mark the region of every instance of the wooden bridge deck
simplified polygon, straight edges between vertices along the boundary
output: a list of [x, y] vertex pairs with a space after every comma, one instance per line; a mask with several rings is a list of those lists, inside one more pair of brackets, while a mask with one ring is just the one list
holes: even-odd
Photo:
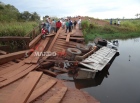
[[[28, 74], [32, 72], [33, 71], [37, 71], [38, 65], [39, 67], [38, 61], [42, 58], [38, 57], [35, 57], [33, 52], [28, 58], [22, 58], [24, 57], [17, 58], [13, 58], [15, 57], [11, 56], [7, 63], [1, 64], [0, 67], [0, 103], [6, 103], [8, 99], [8, 102], [9, 103], [10, 103], [9, 97], [10, 99], [13, 93], [14, 93], [22, 99], [26, 103], [31, 103], [29, 102], [36, 103], [48, 103], [49, 101], [53, 101], [50, 103], [72, 103], [70, 102], [77, 103], [79, 102], [84, 103], [100, 103], [97, 100], [85, 93], [76, 89], [69, 88], [62, 83], [64, 82], [53, 77], [43, 74], [42, 77], [38, 78], [38, 81], [34, 82], [35, 84], [34, 83], [35, 88], [31, 87], [30, 86], [31, 90], [30, 91], [24, 99], [17, 94], [19, 92], [15, 92], [18, 87], [19, 91], [20, 89], [24, 88], [25, 91], [27, 87], [22, 81], [27, 78]], [[56, 35], [48, 37], [44, 40], [41, 40], [39, 35], [30, 43], [30, 47], [34, 47], [41, 44], [40, 48], [34, 50], [37, 52], [50, 51], [63, 51], [61, 50], [66, 49], [69, 47], [76, 47], [77, 42], [74, 42], [77, 41], [79, 37], [80, 39], [78, 40], [83, 40], [81, 31], [77, 29], [72, 32], [71, 34], [67, 33], [65, 33], [65, 31], [60, 29], [58, 33]], [[35, 78], [34, 76], [30, 76], [30, 78]], [[18, 54], [13, 54], [16, 56], [20, 55], [17, 53]], [[7, 53], [6, 55], [2, 55], [4, 56], [7, 57]], [[5, 59], [1, 59], [5, 61], [7, 60]], [[75, 40], [75, 41], [71, 41], [71, 40]], [[17, 100], [12, 100], [15, 101]]]

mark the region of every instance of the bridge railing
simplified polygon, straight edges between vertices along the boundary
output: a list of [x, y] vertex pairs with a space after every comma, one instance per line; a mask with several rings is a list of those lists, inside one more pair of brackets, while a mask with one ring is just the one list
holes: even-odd
[[25, 37], [30, 37], [30, 40], [33, 40], [36, 36], [40, 34], [41, 30], [41, 26], [40, 25], [36, 27], [35, 28], [25, 35]]

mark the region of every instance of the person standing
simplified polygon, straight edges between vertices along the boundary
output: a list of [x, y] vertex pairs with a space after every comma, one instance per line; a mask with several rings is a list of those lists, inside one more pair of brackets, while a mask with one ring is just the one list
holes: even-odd
[[118, 26], [120, 26], [120, 20], [118, 18]]
[[50, 18], [48, 20], [49, 26], [48, 30], [50, 34], [51, 31], [51, 22], [52, 22]]
[[64, 33], [67, 33], [67, 31], [69, 28], [69, 23], [67, 19], [65, 24], [66, 26], [66, 32]]
[[74, 29], [76, 29], [76, 26], [77, 22], [78, 21], [74, 20]]
[[45, 29], [46, 30], [49, 32], [49, 27], [50, 25], [48, 21], [46, 20], [45, 26], [46, 24]]
[[65, 20], [63, 20], [62, 23], [62, 28], [65, 29]]
[[51, 32], [55, 33], [56, 31], [56, 23], [53, 18], [51, 25]]
[[73, 31], [72, 30], [72, 23], [70, 19], [69, 20], [69, 32]]
[[60, 28], [62, 25], [60, 21], [59, 20], [56, 24], [56, 34], [57, 32]]
[[81, 29], [81, 21], [80, 17], [78, 21], [79, 29]]

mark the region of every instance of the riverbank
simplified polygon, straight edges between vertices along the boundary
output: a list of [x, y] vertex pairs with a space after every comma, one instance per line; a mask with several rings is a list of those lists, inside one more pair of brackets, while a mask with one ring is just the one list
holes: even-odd
[[[84, 19], [84, 21], [82, 21], [82, 27], [83, 27], [82, 31], [84, 35], [85, 40], [86, 42], [91, 41], [92, 41], [97, 37], [103, 38], [108, 40], [115, 39], [124, 39], [133, 38], [140, 37], [140, 20], [124, 20], [122, 21], [120, 26], [116, 25], [109, 25], [109, 22], [100, 20], [100, 24], [99, 25], [97, 21], [96, 23], [94, 19], [94, 21], [90, 19], [90, 22], [88, 19]], [[106, 22], [106, 24], [104, 23], [104, 25], [101, 25], [101, 21], [102, 22]]]

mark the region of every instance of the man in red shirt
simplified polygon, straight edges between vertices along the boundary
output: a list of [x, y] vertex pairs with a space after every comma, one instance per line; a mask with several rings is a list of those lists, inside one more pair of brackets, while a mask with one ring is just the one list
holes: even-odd
[[60, 21], [59, 20], [56, 24], [56, 33], [62, 25]]

